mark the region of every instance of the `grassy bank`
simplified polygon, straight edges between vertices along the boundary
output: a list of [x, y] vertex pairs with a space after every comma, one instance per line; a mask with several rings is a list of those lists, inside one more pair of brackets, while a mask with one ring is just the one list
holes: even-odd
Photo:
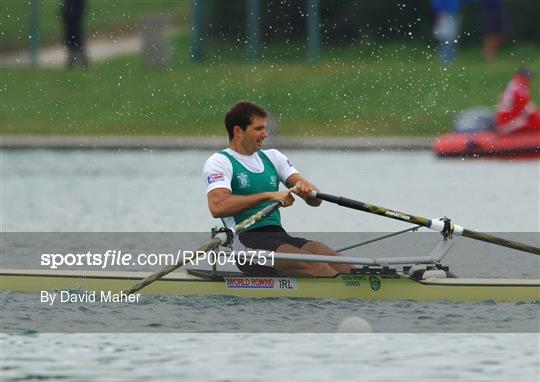
[[[174, 66], [168, 70], [152, 70], [143, 67], [139, 56], [125, 57], [90, 67], [87, 71], [4, 69], [0, 80], [2, 95], [0, 123], [2, 134], [55, 134], [88, 135], [146, 134], [157, 135], [223, 135], [223, 115], [227, 108], [238, 99], [253, 100], [270, 110], [277, 119], [282, 135], [396, 135], [431, 136], [450, 130], [452, 120], [458, 111], [480, 105], [494, 107], [501, 91], [516, 68], [524, 64], [537, 69], [540, 63], [536, 47], [515, 45], [502, 52], [499, 61], [488, 65], [481, 59], [478, 48], [463, 49], [456, 64], [447, 68], [440, 66], [433, 47], [411, 44], [379, 45], [366, 42], [352, 48], [328, 50], [320, 63], [312, 65], [305, 62], [302, 49], [268, 48], [264, 50], [265, 59], [257, 63], [246, 62], [242, 57], [244, 50], [228, 46], [212, 47], [207, 61], [201, 64], [191, 62], [187, 57], [189, 35], [185, 34], [175, 37], [176, 56]], [[538, 89], [539, 80], [535, 79], [534, 89]]]

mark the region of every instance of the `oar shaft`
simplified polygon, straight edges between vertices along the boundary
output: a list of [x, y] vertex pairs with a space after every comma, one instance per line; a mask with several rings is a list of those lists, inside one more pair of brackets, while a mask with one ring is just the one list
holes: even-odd
[[[238, 234], [263, 219], [282, 206], [282, 202], [276, 202], [267, 206], [260, 211], [239, 223], [233, 228], [233, 233]], [[175, 264], [168, 266], [161, 270], [150, 275], [123, 292], [129, 295], [135, 293], [150, 284], [184, 265], [184, 259]], [[213, 250], [226, 242], [226, 235], [223, 233], [219, 233], [207, 243], [199, 247], [196, 251], [196, 253], [209, 251]]]
[[425, 227], [430, 228], [432, 223], [430, 219], [415, 216], [401, 212], [388, 209], [372, 205], [362, 202], [343, 197], [317, 192], [311, 196], [346, 207], [370, 213], [401, 221], [418, 225]]
[[[388, 209], [372, 205], [362, 202], [342, 197], [313, 191], [310, 196], [346, 207], [374, 214], [401, 221], [418, 225], [441, 232], [444, 227], [444, 221], [428, 219], [401, 212]], [[540, 248], [522, 243], [502, 238], [492, 235], [466, 229], [458, 225], [453, 224], [452, 229], [454, 234], [464, 236], [469, 238], [503, 246], [537, 255], [540, 255]]]
[[[177, 263], [168, 266], [159, 271], [152, 274], [148, 276], [128, 289], [123, 292], [128, 295], [133, 294], [166, 275], [184, 265], [184, 259], [183, 259]], [[210, 241], [204, 245], [200, 246], [194, 253], [199, 253], [199, 251], [210, 251], [218, 247], [222, 242], [221, 238], [216, 236]]]
[[540, 255], [540, 248], [516, 241], [510, 240], [495, 236], [485, 233], [473, 231], [474, 230], [463, 229], [461, 235], [469, 238], [494, 244], [518, 250], [538, 255]]

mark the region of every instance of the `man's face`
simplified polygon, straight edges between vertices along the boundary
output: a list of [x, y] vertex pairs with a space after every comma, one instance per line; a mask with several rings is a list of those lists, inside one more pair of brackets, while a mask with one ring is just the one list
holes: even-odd
[[264, 139], [268, 137], [267, 124], [267, 119], [262, 117], [254, 116], [251, 124], [247, 126], [246, 130], [244, 131], [239, 127], [240, 133], [240, 142], [243, 148], [250, 153], [254, 153], [262, 148]]

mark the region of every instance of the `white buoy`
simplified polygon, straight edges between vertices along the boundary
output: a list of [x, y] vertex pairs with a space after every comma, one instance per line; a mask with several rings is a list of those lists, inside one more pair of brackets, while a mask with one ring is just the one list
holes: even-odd
[[368, 321], [364, 319], [357, 316], [352, 316], [345, 319], [338, 325], [337, 329], [337, 333], [372, 333], [373, 331], [372, 327]]

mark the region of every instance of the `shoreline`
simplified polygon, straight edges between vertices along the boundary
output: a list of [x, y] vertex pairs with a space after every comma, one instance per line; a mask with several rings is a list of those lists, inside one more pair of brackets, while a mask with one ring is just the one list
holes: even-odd
[[[228, 143], [225, 137], [210, 136], [206, 137], [150, 136], [68, 136], [52, 135], [48, 136], [30, 135], [9, 135], [0, 137], [0, 149], [40, 149], [73, 150], [90, 150], [94, 149], [103, 150], [214, 150], [226, 147]], [[277, 147], [281, 149], [320, 150], [347, 150], [370, 151], [422, 151], [431, 150], [434, 142], [434, 138], [428, 137], [330, 137], [323, 136], [313, 137], [292, 137], [282, 136], [274, 139], [266, 139], [265, 148]]]

